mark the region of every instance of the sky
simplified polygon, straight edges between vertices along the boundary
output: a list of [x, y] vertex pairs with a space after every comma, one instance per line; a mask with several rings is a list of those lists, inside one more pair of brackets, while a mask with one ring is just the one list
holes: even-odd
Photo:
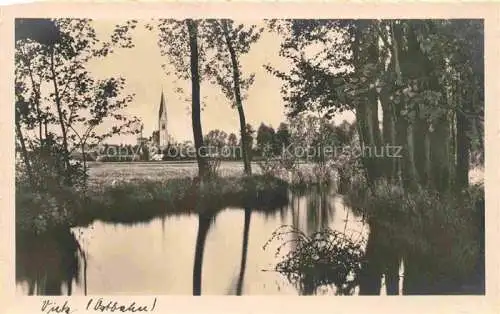
[[[124, 113], [130, 116], [138, 116], [144, 124], [143, 136], [150, 137], [153, 131], [158, 129], [158, 114], [161, 94], [163, 89], [167, 106], [169, 132], [175, 141], [193, 140], [191, 124], [190, 101], [186, 98], [190, 95], [181, 95], [175, 91], [180, 86], [186, 91], [190, 91], [190, 83], [186, 81], [179, 81], [172, 75], [168, 76], [161, 66], [168, 61], [167, 56], [161, 56], [157, 41], [157, 32], [148, 30], [143, 26], [150, 21], [139, 21], [138, 26], [131, 32], [135, 48], [119, 49], [104, 59], [92, 62], [88, 67], [89, 72], [99, 78], [114, 76], [123, 76], [127, 81], [125, 93], [135, 93], [135, 97]], [[285, 108], [281, 93], [282, 81], [266, 71], [262, 65], [269, 64], [285, 72], [289, 67], [287, 60], [279, 56], [281, 38], [275, 33], [264, 32], [260, 40], [253, 45], [249, 53], [240, 59], [244, 76], [255, 72], [255, 81], [248, 91], [248, 97], [243, 104], [247, 121], [256, 129], [262, 122], [275, 128], [286, 119]], [[216, 86], [206, 83], [201, 84], [201, 95], [204, 105], [201, 117], [204, 135], [215, 128], [229, 133], [239, 133], [239, 121], [237, 111], [231, 107], [228, 101]], [[117, 21], [113, 20], [93, 21], [99, 39], [107, 40]], [[136, 135], [123, 135], [111, 138], [106, 142], [131, 144], [136, 142]], [[333, 118], [338, 123], [345, 119], [352, 122], [353, 114], [347, 113]]]

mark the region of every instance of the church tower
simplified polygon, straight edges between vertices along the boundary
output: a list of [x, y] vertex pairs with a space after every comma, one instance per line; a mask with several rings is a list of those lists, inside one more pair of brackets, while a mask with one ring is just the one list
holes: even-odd
[[168, 127], [167, 114], [167, 110], [163, 92], [162, 90], [161, 96], [159, 114], [158, 120], [159, 122], [159, 145], [162, 149], [168, 145]]

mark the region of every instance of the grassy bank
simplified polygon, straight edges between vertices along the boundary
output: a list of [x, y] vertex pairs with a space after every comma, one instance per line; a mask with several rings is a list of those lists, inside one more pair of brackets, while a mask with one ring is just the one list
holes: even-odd
[[167, 214], [196, 213], [213, 213], [226, 207], [238, 207], [242, 208], [249, 207], [255, 210], [269, 211], [287, 205], [287, 192], [288, 186], [286, 182], [276, 178], [261, 176], [252, 176], [250, 177], [217, 177], [201, 184], [195, 179], [189, 178], [176, 178], [162, 181], [136, 180], [121, 183], [111, 186], [104, 186], [89, 192], [85, 210], [81, 211], [78, 216], [78, 223], [86, 223], [95, 219], [123, 223], [145, 221]]
[[194, 163], [167, 163], [163, 162], [153, 163], [107, 163], [91, 162], [89, 166], [89, 174], [86, 191], [63, 188], [58, 188], [41, 192], [34, 192], [30, 187], [20, 184], [16, 184], [16, 198], [17, 230], [36, 233], [68, 226], [85, 225], [96, 219], [122, 223], [130, 223], [148, 221], [161, 215], [186, 213], [213, 212], [229, 206], [241, 208], [250, 207], [254, 210], [263, 210], [267, 211], [284, 206], [287, 202], [287, 191], [289, 187], [299, 188], [330, 180], [334, 176], [331, 172], [312, 164], [301, 164], [291, 171], [281, 170], [268, 173], [254, 163], [254, 176], [244, 177], [242, 164], [238, 162], [223, 162], [217, 170], [218, 175], [202, 185], [196, 182], [197, 169]]
[[243, 208], [249, 207], [255, 210], [267, 211], [279, 208], [287, 204], [288, 183], [280, 179], [266, 176], [255, 175], [250, 177], [215, 177], [201, 184], [196, 179], [189, 177], [160, 180], [149, 180], [137, 179], [90, 187], [85, 193], [71, 190], [63, 191], [48, 191], [44, 194], [34, 193], [28, 189], [21, 186], [17, 187], [16, 200], [17, 230], [22, 232], [39, 233], [49, 230], [67, 227], [86, 225], [96, 220], [124, 223], [144, 222], [163, 215], [187, 213], [212, 213], [230, 206]]
[[423, 294], [480, 293], [484, 292], [484, 186], [475, 185], [460, 193], [440, 193], [422, 189], [407, 194], [398, 186], [380, 182], [372, 193], [362, 185], [356, 186], [349, 191], [346, 200], [352, 207], [367, 218], [371, 229], [369, 243], [373, 244], [373, 254], [368, 252], [371, 248], [367, 248], [367, 261], [376, 265], [371, 268], [376, 272], [383, 272], [389, 257], [383, 252], [396, 252], [398, 259], [403, 260], [405, 270], [404, 289], [406, 294]]

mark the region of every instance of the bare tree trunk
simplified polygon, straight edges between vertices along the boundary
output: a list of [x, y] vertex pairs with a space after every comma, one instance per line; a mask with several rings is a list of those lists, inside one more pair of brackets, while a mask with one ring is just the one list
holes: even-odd
[[387, 91], [382, 90], [380, 94], [380, 100], [383, 112], [383, 142], [387, 150], [385, 151], [386, 155], [384, 159], [385, 161], [385, 176], [388, 178], [389, 182], [393, 182], [396, 177], [397, 171], [397, 165], [395, 156], [390, 156], [393, 154], [392, 149], [396, 144], [396, 139], [395, 122], [392, 103], [390, 102]]
[[[401, 114], [406, 105], [400, 102], [395, 107], [397, 136], [396, 137], [397, 145], [402, 147], [403, 155], [401, 163], [401, 176], [404, 189], [412, 189], [416, 187], [419, 181], [417, 167], [415, 163], [415, 152], [419, 150], [415, 148], [415, 134], [414, 130], [416, 126], [413, 121]], [[405, 65], [412, 61], [409, 50], [404, 52], [402, 48], [404, 40], [404, 34], [402, 26], [394, 22], [391, 25], [393, 37], [392, 43], [392, 50], [394, 65], [394, 69], [397, 78], [396, 83], [396, 87], [401, 87], [403, 82], [403, 78], [411, 77], [412, 73], [407, 73], [409, 68]], [[410, 42], [406, 45], [410, 46]]]
[[414, 136], [415, 134], [414, 128], [415, 129], [414, 123], [410, 122], [405, 125], [407, 125], [406, 141], [407, 145], [407, 168], [408, 172], [407, 172], [412, 179], [413, 184], [418, 184], [420, 181], [419, 174], [416, 165], [415, 159], [415, 155], [417, 150], [414, 146], [415, 142]]
[[397, 130], [396, 142], [398, 146], [402, 147], [402, 159], [400, 163], [401, 173], [401, 179], [404, 189], [413, 189], [416, 185], [416, 179], [415, 168], [413, 162], [413, 152], [412, 141], [408, 141], [411, 133], [411, 127], [408, 121], [403, 117], [399, 116], [396, 122], [396, 132]]
[[54, 87], [55, 100], [57, 108], [58, 116], [59, 121], [63, 138], [63, 142], [64, 154], [63, 158], [66, 168], [66, 177], [67, 183], [71, 183], [69, 171], [70, 167], [68, 150], [67, 133], [63, 113], [62, 106], [57, 79], [54, 62], [54, 55], [55, 51], [53, 46], [51, 52], [51, 59], [50, 68], [52, 76], [52, 79]]
[[221, 22], [224, 35], [228, 49], [230, 54], [232, 65], [233, 78], [234, 86], [233, 84], [234, 91], [237, 110], [238, 110], [240, 126], [241, 140], [242, 155], [244, 164], [244, 171], [246, 175], [251, 175], [252, 171], [248, 152], [249, 146], [247, 142], [248, 138], [246, 135], [246, 122], [245, 115], [242, 103], [240, 85], [240, 76], [239, 65], [234, 47], [229, 35], [229, 31], [226, 19], [221, 21]]
[[203, 142], [203, 136], [200, 113], [201, 111], [200, 86], [199, 63], [198, 41], [197, 43], [198, 30], [196, 22], [189, 18], [186, 22], [189, 34], [190, 56], [191, 85], [192, 87], [192, 127], [197, 159], [199, 175], [200, 179], [206, 178], [207, 172], [207, 163], [204, 157]]
[[418, 106], [415, 110], [416, 112], [412, 129], [413, 133], [412, 135], [414, 152], [413, 150], [413, 158], [416, 172], [418, 176], [417, 178], [420, 185], [425, 186], [430, 183], [428, 179], [429, 179], [429, 174], [426, 170], [427, 162], [426, 138], [428, 134], [428, 129], [427, 122], [419, 116], [420, 114]]
[[20, 123], [16, 118], [16, 129], [17, 135], [21, 145], [21, 153], [23, 157], [27, 172], [29, 181], [32, 185], [34, 184], [32, 171], [26, 147], [25, 141], [20, 124]]
[[42, 138], [43, 140], [42, 131], [42, 124], [43, 124], [41, 111], [40, 106], [40, 97], [39, 86], [37, 89], [36, 84], [34, 80], [33, 73], [33, 72], [31, 68], [31, 63], [28, 59], [28, 65], [27, 63], [29, 74], [29, 75], [33, 90], [35, 94], [35, 99], [34, 101], [36, 106], [37, 118], [39, 129], [39, 134], [40, 144], [43, 145], [42, 142], [43, 144]]
[[45, 139], [48, 139], [48, 122], [46, 117], [45, 116], [44, 123], [44, 131]]
[[469, 148], [470, 144], [466, 132], [467, 132], [468, 124], [467, 118], [460, 112], [456, 112], [457, 121], [456, 128], [457, 132], [456, 153], [457, 160], [456, 171], [456, 184], [459, 189], [467, 187], [469, 183], [469, 161], [470, 153]]
[[[382, 166], [375, 155], [376, 151], [381, 149], [381, 136], [378, 118], [378, 94], [374, 87], [372, 87], [365, 98], [359, 101], [356, 105], [356, 119], [362, 152], [362, 162], [366, 172], [368, 182], [371, 188], [375, 181], [380, 178], [382, 171]], [[355, 31], [355, 38], [353, 48], [353, 58], [356, 64], [360, 64], [364, 61], [360, 59], [360, 50], [359, 43], [362, 36], [362, 32], [358, 27]], [[374, 41], [369, 47], [369, 53], [371, 58], [378, 59], [378, 48]]]
[[86, 175], [87, 172], [87, 163], [85, 147], [85, 143], [83, 143], [81, 144], [81, 148], [83, 163], [83, 170]]

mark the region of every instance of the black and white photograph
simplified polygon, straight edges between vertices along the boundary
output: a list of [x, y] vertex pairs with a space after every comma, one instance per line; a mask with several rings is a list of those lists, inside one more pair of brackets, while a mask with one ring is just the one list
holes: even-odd
[[[197, 17], [171, 18], [166, 10], [163, 18], [95, 18], [48, 16], [14, 18], [14, 75], [8, 86], [14, 91], [15, 179], [15, 293], [20, 296], [174, 295], [203, 296], [291, 295], [296, 296], [486, 295], [485, 246], [485, 24], [483, 19], [323, 18], [266, 18], [264, 11], [261, 18]], [[103, 311], [104, 302], [94, 307]]]

